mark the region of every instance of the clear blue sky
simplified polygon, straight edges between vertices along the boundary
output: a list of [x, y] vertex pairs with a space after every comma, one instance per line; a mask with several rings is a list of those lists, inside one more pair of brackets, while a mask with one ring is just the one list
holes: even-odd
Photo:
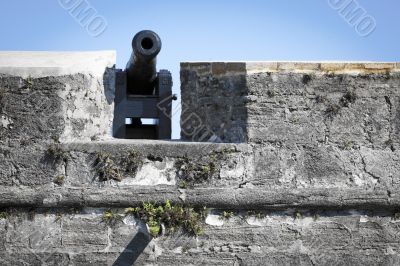
[[[0, 50], [117, 50], [117, 66], [123, 68], [131, 52], [131, 39], [135, 33], [143, 29], [152, 29], [159, 33], [163, 41], [163, 49], [159, 57], [159, 67], [171, 70], [174, 74], [174, 92], [179, 93], [179, 61], [236, 60], [240, 61], [253, 60], [355, 60], [400, 61], [400, 0], [356, 0], [376, 21], [376, 30], [366, 37], [362, 37], [329, 5], [327, 0], [204, 0], [200, 1], [178, 0], [140, 0], [87, 0], [107, 22], [108, 26], [104, 33], [97, 37], [91, 37], [68, 12], [61, 7], [58, 0], [42, 0], [38, 1], [20, 0], [2, 0], [0, 22]], [[179, 117], [174, 117], [173, 137], [179, 138]]]

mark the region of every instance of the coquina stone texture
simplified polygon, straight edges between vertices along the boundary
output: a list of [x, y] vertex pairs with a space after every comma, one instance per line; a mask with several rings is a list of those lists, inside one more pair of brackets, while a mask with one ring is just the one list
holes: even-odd
[[[20, 53], [0, 54], [0, 265], [400, 265], [400, 156], [399, 149], [400, 111], [400, 78], [399, 65], [395, 63], [182, 63], [182, 141], [114, 140], [109, 135], [113, 111], [113, 93], [115, 56], [113, 52], [59, 53]], [[194, 236], [181, 231], [152, 237], [143, 221], [125, 213], [125, 208], [140, 206], [143, 202], [162, 203], [168, 201], [190, 207], [207, 209], [203, 235]], [[107, 211], [119, 218], [112, 223], [105, 222], [104, 216]]]

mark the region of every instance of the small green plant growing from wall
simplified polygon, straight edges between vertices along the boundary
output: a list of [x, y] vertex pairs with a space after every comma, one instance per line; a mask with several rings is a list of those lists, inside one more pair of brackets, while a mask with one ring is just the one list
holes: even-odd
[[216, 178], [219, 174], [222, 162], [226, 161], [226, 157], [228, 153], [238, 152], [234, 149], [224, 149], [219, 151], [215, 151], [211, 153], [207, 156], [203, 156], [197, 159], [189, 159], [187, 156], [179, 158], [175, 163], [175, 166], [179, 180], [178, 186], [181, 188], [189, 188], [193, 187], [197, 184], [208, 183], [212, 178]]
[[103, 152], [97, 152], [94, 166], [98, 176], [99, 181], [102, 182], [112, 180], [119, 181], [123, 181], [124, 173], [132, 175], [136, 175], [137, 172], [143, 163], [143, 159], [142, 155], [138, 152], [131, 150], [127, 155], [120, 158], [114, 157], [110, 154]]
[[108, 225], [112, 226], [116, 224], [118, 221], [122, 220], [123, 216], [119, 214], [115, 213], [110, 209], [104, 212], [102, 217], [102, 221]]
[[303, 214], [298, 210], [296, 210], [293, 215], [295, 220], [298, 220], [303, 218]]
[[113, 159], [110, 154], [99, 152], [96, 159], [95, 163], [95, 167], [97, 171], [99, 180], [101, 182], [107, 181], [111, 180], [122, 181], [122, 177], [120, 168]]
[[0, 211], [0, 220], [4, 220], [9, 218], [9, 213], [5, 211]]
[[161, 235], [161, 224], [165, 225], [166, 233], [171, 233], [175, 232], [179, 229], [181, 229], [185, 232], [194, 235], [201, 235], [203, 232], [203, 227], [205, 216], [205, 210], [196, 210], [196, 209], [179, 205], [174, 205], [168, 200], [163, 204], [158, 205], [147, 202], [142, 203], [142, 206], [138, 207], [127, 208], [124, 213], [133, 215], [137, 218], [145, 222], [149, 228], [149, 232], [154, 237]]
[[57, 212], [55, 216], [56, 216], [55, 221], [56, 222], [57, 222], [61, 221], [63, 216], [62, 213], [58, 212]]
[[126, 173], [133, 174], [135, 175], [143, 163], [143, 159], [142, 155], [138, 152], [134, 150], [131, 150], [126, 157], [123, 158], [121, 163], [124, 168]]
[[53, 144], [48, 148], [47, 153], [52, 159], [54, 163], [58, 164], [67, 162], [69, 158], [69, 152], [65, 151], [59, 144]]
[[234, 214], [233, 211], [223, 211], [221, 216], [220, 219], [223, 220], [228, 220], [233, 217]]
[[354, 142], [350, 140], [345, 140], [343, 144], [343, 149], [348, 150], [349, 150], [353, 149], [354, 145]]
[[65, 176], [63, 175], [57, 175], [54, 179], [53, 181], [56, 185], [61, 186], [64, 184], [65, 180]]
[[188, 183], [184, 180], [182, 180], [179, 184], [179, 188], [184, 189], [188, 189], [189, 187]]
[[177, 174], [181, 181], [180, 183], [180, 187], [183, 188], [191, 187], [195, 184], [197, 184], [206, 182], [212, 178], [216, 171], [216, 165], [214, 161], [211, 161], [203, 163], [199, 162], [195, 162], [186, 157], [184, 157], [177, 160], [175, 166], [177, 170]]
[[33, 84], [33, 79], [30, 75], [26, 80], [26, 86], [29, 90], [30, 89], [33, 87], [34, 83]]

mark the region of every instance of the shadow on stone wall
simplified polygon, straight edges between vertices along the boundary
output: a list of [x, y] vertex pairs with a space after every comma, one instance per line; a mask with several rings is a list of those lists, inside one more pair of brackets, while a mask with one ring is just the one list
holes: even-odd
[[181, 97], [182, 101], [181, 124], [181, 140], [204, 142], [242, 143], [247, 141], [247, 124], [248, 116], [246, 107], [248, 95], [246, 63], [181, 63]]
[[129, 243], [124, 250], [116, 260], [113, 264], [113, 266], [128, 266], [134, 265], [134, 264], [138, 259], [148, 245], [151, 241], [151, 237], [148, 235], [142, 232], [138, 232], [134, 237]]

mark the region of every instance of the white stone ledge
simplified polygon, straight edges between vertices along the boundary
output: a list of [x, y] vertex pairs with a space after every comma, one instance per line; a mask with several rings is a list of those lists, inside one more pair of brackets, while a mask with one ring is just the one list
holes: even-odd
[[212, 74], [223, 74], [233, 72], [245, 72], [248, 74], [252, 74], [268, 72], [282, 72], [305, 73], [319, 73], [326, 74], [324, 73], [337, 74], [366, 74], [400, 72], [400, 62], [371, 62], [365, 61], [358, 62], [354, 61], [337, 61], [303, 62], [276, 61], [262, 61], [258, 62], [185, 62], [181, 63], [182, 69], [198, 68], [202, 68], [203, 72], [205, 67], [209, 67]]
[[90, 74], [100, 78], [103, 75], [106, 68], [114, 67], [116, 60], [116, 51], [97, 51], [75, 52], [32, 51], [0, 51], [0, 74], [5, 74], [15, 76], [38, 78], [42, 77], [70, 75], [81, 73], [82, 74]]

